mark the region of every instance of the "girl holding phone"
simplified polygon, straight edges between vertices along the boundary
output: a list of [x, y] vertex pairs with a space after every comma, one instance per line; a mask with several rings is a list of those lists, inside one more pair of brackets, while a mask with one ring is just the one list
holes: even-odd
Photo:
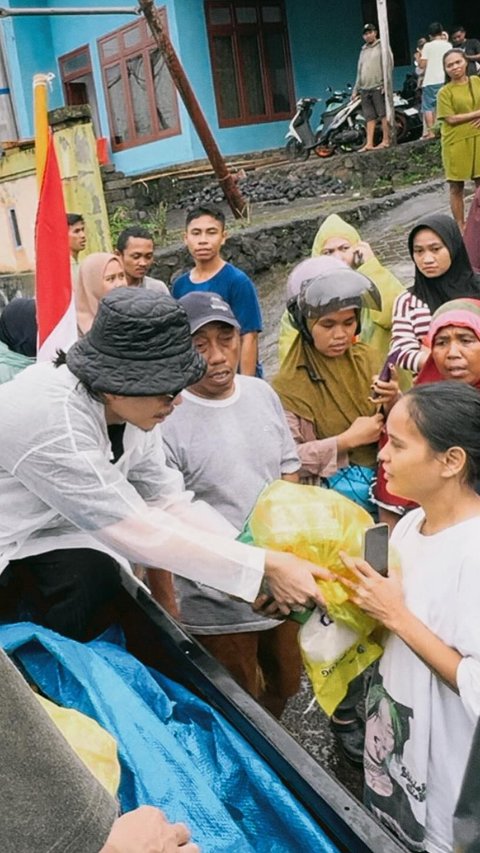
[[453, 849], [452, 820], [480, 708], [480, 625], [478, 617], [480, 602], [480, 497], [474, 489], [480, 472], [480, 397], [476, 389], [460, 382], [448, 381], [416, 387], [395, 404], [388, 419], [388, 441], [380, 453], [389, 490], [420, 505], [397, 524], [391, 540], [401, 559], [401, 576], [381, 577], [366, 561], [343, 557], [356, 578], [349, 585], [352, 601], [389, 629], [383, 656], [373, 674], [366, 702], [367, 716], [364, 759], [366, 802], [379, 819], [399, 836], [409, 850], [447, 851]]

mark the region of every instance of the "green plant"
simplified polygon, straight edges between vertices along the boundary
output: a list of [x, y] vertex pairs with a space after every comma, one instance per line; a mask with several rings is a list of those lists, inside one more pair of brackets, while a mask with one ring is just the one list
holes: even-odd
[[123, 205], [119, 205], [109, 217], [109, 225], [112, 243], [113, 246], [115, 246], [119, 235], [122, 230], [138, 223], [131, 218], [131, 211]]
[[141, 220], [129, 209], [123, 205], [119, 205], [109, 217], [109, 223], [112, 243], [114, 246], [121, 231], [132, 226], [140, 225], [151, 232], [155, 244], [165, 246], [167, 241], [167, 217], [168, 207], [166, 202], [161, 201], [153, 212], [146, 218]]
[[160, 202], [152, 215], [144, 222], [145, 226], [151, 231], [155, 242], [163, 246], [167, 243], [167, 218], [168, 206], [165, 201], [160, 201]]

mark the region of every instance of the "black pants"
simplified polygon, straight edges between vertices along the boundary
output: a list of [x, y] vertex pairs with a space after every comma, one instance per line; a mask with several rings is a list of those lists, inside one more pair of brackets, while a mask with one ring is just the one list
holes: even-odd
[[363, 701], [364, 695], [364, 674], [362, 673], [350, 682], [346, 695], [334, 711], [334, 715], [336, 719], [349, 721], [355, 719], [359, 716], [357, 706]]
[[17, 618], [35, 622], [76, 640], [86, 640], [89, 634], [88, 629], [103, 606], [114, 599], [120, 587], [119, 567], [117, 562], [107, 554], [91, 549], [61, 549], [17, 560], [10, 561], [7, 571], [7, 583], [15, 588]]

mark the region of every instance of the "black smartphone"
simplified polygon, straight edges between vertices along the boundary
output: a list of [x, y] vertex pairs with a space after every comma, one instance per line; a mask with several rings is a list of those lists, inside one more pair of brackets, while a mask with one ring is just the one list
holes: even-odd
[[366, 530], [364, 540], [364, 558], [371, 566], [376, 571], [383, 576], [388, 575], [388, 551], [389, 529], [387, 524], [380, 523]]

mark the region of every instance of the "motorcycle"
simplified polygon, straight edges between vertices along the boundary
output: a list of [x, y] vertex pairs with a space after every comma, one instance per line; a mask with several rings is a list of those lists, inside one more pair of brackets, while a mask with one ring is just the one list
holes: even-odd
[[321, 157], [330, 157], [338, 147], [342, 152], [347, 153], [358, 150], [366, 144], [366, 128], [365, 121], [361, 112], [361, 98], [357, 94], [352, 100], [352, 87], [348, 84], [344, 91], [333, 91], [329, 88], [330, 94], [325, 103], [325, 109], [321, 117], [320, 123], [316, 131], [316, 142], [315, 153]]
[[297, 101], [295, 113], [289, 124], [288, 131], [286, 135], [286, 150], [287, 158], [293, 160], [307, 160], [310, 155], [311, 150], [316, 147], [316, 136], [312, 129], [310, 122], [314, 107], [321, 99], [311, 97], [309, 98], [301, 98]]
[[[397, 143], [414, 140], [419, 138], [423, 131], [423, 122], [419, 106], [418, 92], [416, 88], [416, 81], [410, 80], [414, 75], [406, 75], [402, 90], [393, 94], [396, 135]], [[415, 88], [413, 87], [412, 82], [415, 82]]]
[[337, 147], [345, 152], [354, 151], [362, 147], [365, 143], [366, 138], [365, 123], [360, 112], [360, 96], [350, 101], [350, 91], [344, 92], [335, 91], [327, 98], [320, 122], [315, 132], [312, 129], [310, 122], [314, 107], [321, 99], [317, 98], [302, 98], [297, 101], [295, 114], [290, 122], [287, 134], [286, 152], [289, 159], [306, 160], [313, 149], [318, 156], [324, 157], [333, 154]]
[[[358, 150], [364, 146], [366, 141], [366, 125], [361, 110], [361, 98], [357, 95], [352, 101], [351, 96], [352, 87], [348, 85], [344, 91], [333, 91], [329, 89], [330, 94], [325, 103], [325, 109], [322, 113], [318, 127], [313, 131], [310, 122], [314, 107], [321, 99], [317, 98], [302, 98], [297, 101], [295, 114], [290, 123], [286, 138], [286, 151], [288, 159], [307, 160], [312, 150], [320, 157], [329, 157], [338, 149], [346, 153]], [[394, 92], [394, 111], [397, 143], [419, 138], [422, 132], [422, 119], [413, 95], [406, 97], [406, 91]], [[380, 142], [381, 136], [380, 121], [375, 133], [375, 143]]]

